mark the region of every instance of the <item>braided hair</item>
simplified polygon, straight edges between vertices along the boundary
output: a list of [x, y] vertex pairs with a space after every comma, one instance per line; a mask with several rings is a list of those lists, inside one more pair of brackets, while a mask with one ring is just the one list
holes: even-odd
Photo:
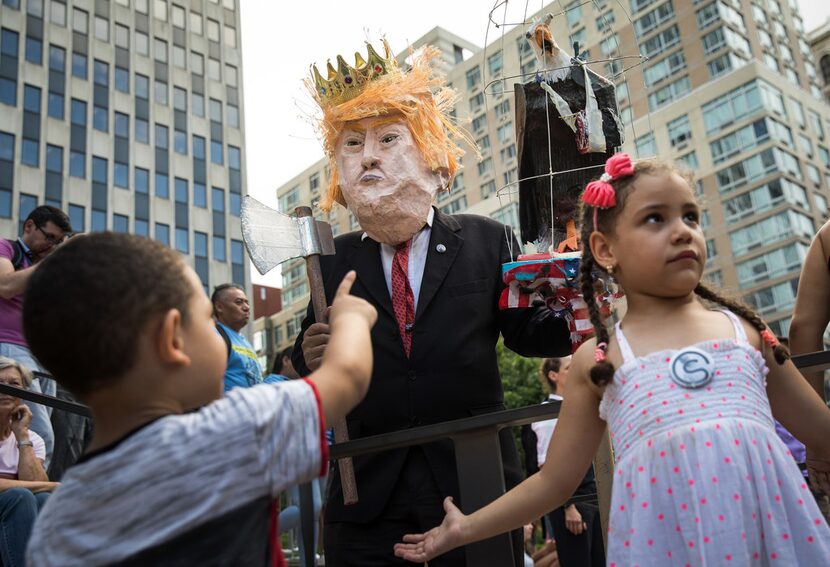
[[[590, 369], [590, 376], [593, 383], [599, 386], [603, 386], [611, 382], [616, 368], [605, 356], [610, 338], [608, 328], [602, 319], [596, 297], [595, 282], [595, 272], [599, 271], [606, 272], [606, 267], [598, 265], [591, 251], [589, 243], [591, 233], [595, 230], [607, 235], [613, 232], [617, 220], [625, 205], [626, 199], [634, 182], [640, 175], [651, 174], [679, 174], [693, 187], [693, 180], [690, 174], [667, 163], [657, 160], [642, 160], [634, 164], [634, 174], [610, 182], [616, 194], [616, 206], [608, 208], [596, 208], [581, 201], [580, 215], [581, 227], [580, 236], [583, 248], [580, 266], [580, 286], [582, 295], [587, 305], [590, 319], [595, 331], [596, 343], [596, 364]], [[745, 319], [759, 331], [765, 344], [772, 348], [776, 362], [783, 364], [790, 356], [789, 350], [776, 339], [762, 319], [752, 308], [738, 300], [724, 296], [701, 281], [693, 291], [697, 296], [708, 301], [725, 307]]]

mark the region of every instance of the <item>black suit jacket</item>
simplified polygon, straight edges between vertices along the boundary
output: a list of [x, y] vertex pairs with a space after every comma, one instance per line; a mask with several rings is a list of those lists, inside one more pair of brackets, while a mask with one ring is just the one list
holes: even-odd
[[[405, 355], [382, 267], [379, 244], [356, 231], [335, 238], [336, 255], [321, 258], [327, 299], [330, 304], [339, 282], [351, 268], [358, 273], [351, 294], [367, 299], [378, 309], [378, 320], [372, 331], [374, 370], [367, 397], [346, 417], [351, 439], [436, 423], [504, 409], [502, 387], [497, 364], [495, 345], [501, 332], [508, 347], [525, 356], [563, 356], [570, 353], [570, 335], [565, 320], [555, 317], [545, 308], [498, 310], [498, 300], [503, 287], [500, 265], [511, 260], [508, 238], [516, 255], [520, 249], [511, 231], [490, 218], [473, 215], [444, 215], [436, 209], [415, 318], [410, 358]], [[407, 448], [354, 458], [359, 504], [344, 506], [337, 467], [332, 468], [333, 477], [326, 512], [327, 521], [370, 522], [380, 516], [406, 459]], [[442, 493], [460, 499], [453, 447], [449, 440], [422, 446]], [[509, 430], [502, 430], [501, 444], [507, 484], [512, 487], [523, 478], [517, 452]], [[310, 304], [293, 352], [293, 363], [302, 376], [308, 373], [301, 347], [304, 332], [315, 320]], [[445, 246], [443, 254], [437, 251], [439, 243]]]

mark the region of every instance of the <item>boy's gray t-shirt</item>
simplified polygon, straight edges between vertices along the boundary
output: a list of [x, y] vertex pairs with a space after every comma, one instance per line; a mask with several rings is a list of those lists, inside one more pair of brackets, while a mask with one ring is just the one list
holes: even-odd
[[61, 486], [52, 494], [38, 517], [27, 551], [28, 565], [95, 565], [112, 563], [155, 564], [159, 563], [266, 564], [270, 556], [268, 532], [274, 498], [286, 487], [323, 475], [327, 464], [327, 445], [319, 398], [311, 382], [299, 380], [234, 389], [225, 397], [194, 413], [167, 416], [148, 424], [110, 446], [89, 455], [65, 473]]

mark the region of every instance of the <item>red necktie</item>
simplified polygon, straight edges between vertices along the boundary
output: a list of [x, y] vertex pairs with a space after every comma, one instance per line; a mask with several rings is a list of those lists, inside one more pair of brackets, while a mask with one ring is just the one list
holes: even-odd
[[412, 338], [412, 328], [415, 314], [414, 305], [414, 295], [408, 277], [408, 266], [410, 246], [410, 240], [397, 246], [393, 259], [391, 272], [392, 288], [392, 303], [400, 334], [407, 357], [410, 355]]

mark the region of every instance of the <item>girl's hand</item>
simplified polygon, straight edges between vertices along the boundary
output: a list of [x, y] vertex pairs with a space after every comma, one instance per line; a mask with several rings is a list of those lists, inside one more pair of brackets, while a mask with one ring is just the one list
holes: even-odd
[[396, 556], [415, 563], [423, 563], [463, 544], [464, 525], [467, 518], [452, 502], [452, 497], [447, 497], [444, 501], [444, 507], [446, 515], [441, 525], [423, 534], [408, 534], [403, 537], [405, 543], [395, 544], [394, 551]]
[[573, 504], [565, 508], [565, 526], [573, 535], [581, 535], [587, 528], [587, 524], [583, 520], [581, 515], [576, 506]]
[[32, 417], [31, 411], [27, 405], [23, 403], [20, 403], [14, 407], [11, 413], [11, 428], [15, 436], [18, 441], [24, 440], [28, 440], [29, 427]]
[[808, 470], [808, 477], [813, 491], [821, 491], [830, 496], [830, 460], [816, 458], [814, 454], [808, 449], [806, 462]]

